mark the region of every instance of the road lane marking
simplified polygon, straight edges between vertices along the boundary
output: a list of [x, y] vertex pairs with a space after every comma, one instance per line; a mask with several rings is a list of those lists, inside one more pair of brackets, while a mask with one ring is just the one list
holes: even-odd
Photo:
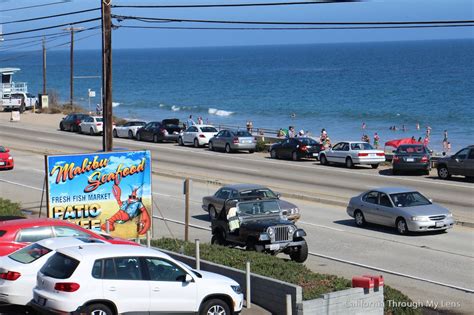
[[316, 224], [303, 221], [301, 221], [297, 222], [306, 225], [317, 227], [328, 229], [340, 232], [347, 232], [344, 230], [327, 226], [323, 225]]
[[28, 188], [35, 190], [42, 191], [43, 189], [27, 185], [19, 183], [6, 180], [2, 179], [0, 179], [0, 182], [4, 182], [6, 183], [15, 185]]

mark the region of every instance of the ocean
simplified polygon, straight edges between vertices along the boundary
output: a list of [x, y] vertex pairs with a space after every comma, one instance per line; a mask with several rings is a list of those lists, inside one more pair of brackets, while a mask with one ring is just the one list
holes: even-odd
[[[297, 131], [302, 129], [317, 137], [325, 127], [333, 142], [340, 140], [359, 140], [365, 132], [372, 139], [375, 132], [379, 134], [382, 144], [389, 140], [413, 136], [417, 138], [425, 135], [426, 125], [432, 128], [430, 147], [438, 151], [442, 148], [443, 131], [447, 129], [453, 152], [474, 142], [474, 40], [445, 40], [441, 41], [421, 41], [271, 46], [113, 50], [113, 87], [114, 115], [131, 119], [160, 120], [166, 118], [179, 118], [184, 120], [191, 114], [211, 123], [245, 127], [246, 121], [251, 120], [254, 127], [277, 129], [294, 125]], [[75, 101], [87, 109], [89, 105], [88, 89], [95, 89], [97, 97], [90, 99], [92, 110], [100, 100], [100, 78], [80, 78], [80, 76], [101, 76], [101, 50], [76, 50], [75, 56]], [[34, 53], [24, 52], [0, 52], [0, 67], [18, 67], [22, 70], [14, 76], [15, 81], [27, 81], [32, 94], [42, 90], [42, 55], [39, 51]], [[69, 51], [48, 51], [47, 68], [48, 90], [53, 90], [66, 102], [69, 98]], [[397, 131], [390, 130], [389, 126], [397, 126]], [[367, 129], [361, 129], [364, 122]]]

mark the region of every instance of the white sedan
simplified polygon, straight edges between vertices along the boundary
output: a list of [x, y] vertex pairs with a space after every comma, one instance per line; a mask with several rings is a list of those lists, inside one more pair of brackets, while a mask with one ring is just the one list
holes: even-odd
[[136, 136], [137, 131], [147, 123], [143, 121], [130, 121], [120, 126], [115, 126], [113, 130], [113, 136], [117, 138], [118, 137], [127, 137], [131, 139], [135, 138]]
[[194, 147], [198, 147], [208, 145], [210, 139], [216, 135], [218, 131], [214, 126], [208, 125], [194, 125], [189, 127], [179, 136], [178, 141], [179, 145], [194, 145]]
[[81, 134], [82, 133], [87, 133], [91, 135], [94, 135], [99, 134], [103, 132], [103, 117], [97, 116], [90, 116], [83, 119], [79, 126]]
[[33, 289], [36, 283], [36, 277], [37, 273], [49, 257], [53, 255], [57, 249], [73, 246], [81, 246], [93, 244], [109, 244], [105, 241], [90, 238], [70, 237], [53, 238], [45, 239], [22, 248], [9, 255], [0, 258], [0, 304], [3, 303], [17, 305], [26, 305], [33, 297]]
[[384, 151], [375, 149], [368, 143], [364, 142], [354, 142], [348, 141], [346, 142], [340, 142], [336, 144], [331, 148], [323, 151], [319, 153], [319, 157], [321, 165], [326, 165], [330, 163], [338, 163], [345, 164], [347, 168], [352, 168], [356, 164], [361, 164], [370, 165], [374, 169], [378, 168], [379, 164], [385, 162], [385, 155]]

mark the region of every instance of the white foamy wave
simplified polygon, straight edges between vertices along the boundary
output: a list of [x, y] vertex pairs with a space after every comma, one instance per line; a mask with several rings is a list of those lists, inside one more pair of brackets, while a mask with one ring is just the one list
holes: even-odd
[[209, 114], [219, 116], [229, 116], [233, 114], [234, 114], [234, 112], [222, 110], [217, 109], [213, 108], [209, 108], [208, 111]]
[[117, 102], [112, 102], [112, 107], [117, 107], [122, 103]]
[[162, 103], [159, 104], [160, 109], [161, 107], [165, 107], [166, 105]]
[[171, 110], [174, 111], [179, 111], [180, 109], [180, 107], [178, 106], [173, 105], [172, 107], [171, 105]]

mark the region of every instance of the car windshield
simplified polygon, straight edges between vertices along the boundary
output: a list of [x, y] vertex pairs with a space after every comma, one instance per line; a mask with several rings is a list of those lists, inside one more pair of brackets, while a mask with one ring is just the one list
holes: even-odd
[[424, 153], [424, 146], [400, 146], [398, 149], [398, 153]]
[[6, 148], [2, 146], [0, 146], [0, 153], [5, 153], [6, 152]]
[[252, 137], [252, 135], [247, 131], [238, 131], [234, 133], [236, 134], [235, 135], [238, 137]]
[[130, 126], [144, 126], [145, 124], [145, 122], [141, 122], [137, 121], [138, 122], [130, 122]]
[[99, 122], [103, 122], [103, 118], [101, 116], [100, 118], [96, 118], [96, 121]]
[[373, 146], [368, 143], [363, 142], [359, 143], [351, 143], [351, 150], [373, 150]]
[[201, 130], [203, 132], [218, 132], [218, 130], [216, 128], [212, 127], [202, 127]]
[[243, 202], [238, 204], [238, 215], [248, 216], [270, 214], [280, 213], [279, 203], [276, 201], [267, 200], [265, 201]]
[[38, 244], [34, 243], [19, 250], [9, 255], [9, 259], [10, 258], [16, 261], [24, 264], [28, 264], [33, 262], [52, 251], [51, 250], [51, 249], [45, 247]]
[[406, 192], [402, 193], [390, 194], [390, 196], [393, 201], [396, 207], [412, 207], [417, 206], [430, 205], [431, 203], [430, 201], [418, 192]]
[[241, 198], [249, 200], [250, 199], [265, 198], [269, 198], [273, 199], [278, 197], [274, 192], [267, 188], [261, 188], [259, 189], [254, 189], [242, 191], [239, 193]]

